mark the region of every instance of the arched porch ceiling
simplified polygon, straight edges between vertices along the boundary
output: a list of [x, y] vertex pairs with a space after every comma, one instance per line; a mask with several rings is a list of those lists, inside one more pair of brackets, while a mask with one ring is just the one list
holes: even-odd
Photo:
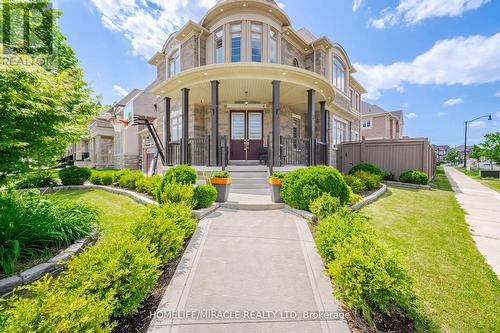
[[161, 83], [153, 88], [153, 93], [162, 97], [169, 97], [180, 104], [180, 90], [186, 88], [190, 89], [190, 103], [207, 105], [211, 104], [211, 81], [216, 80], [220, 82], [219, 91], [219, 100], [221, 104], [240, 102], [247, 100], [244, 92], [248, 92], [248, 102], [253, 103], [270, 104], [272, 100], [272, 81], [276, 80], [281, 81], [281, 104], [299, 108], [305, 108], [307, 104], [307, 90], [312, 89], [317, 91], [316, 102], [326, 101], [328, 106], [335, 98], [335, 90], [323, 77], [315, 73], [298, 68], [280, 65], [247, 63], [239, 63], [237, 64], [223, 64], [206, 66], [183, 72], [167, 81]]

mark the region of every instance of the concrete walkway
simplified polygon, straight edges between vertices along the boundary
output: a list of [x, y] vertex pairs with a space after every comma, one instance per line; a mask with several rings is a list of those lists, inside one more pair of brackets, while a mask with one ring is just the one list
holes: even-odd
[[240, 211], [222, 208], [201, 221], [150, 325], [149, 332], [180, 332], [199, 333], [273, 332], [308, 332], [351, 332], [337, 301], [332, 295], [331, 282], [324, 272], [323, 263], [317, 251], [307, 222], [283, 210], [263, 211]]
[[445, 167], [445, 172], [452, 186], [458, 201], [466, 212], [466, 221], [470, 228], [474, 240], [479, 250], [496, 274], [500, 277], [500, 194], [452, 167]]

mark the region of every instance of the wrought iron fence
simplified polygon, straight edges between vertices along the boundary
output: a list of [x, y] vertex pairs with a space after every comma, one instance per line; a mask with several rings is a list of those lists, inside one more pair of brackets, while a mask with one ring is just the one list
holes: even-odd
[[281, 150], [280, 154], [281, 158], [281, 163], [283, 166], [292, 165], [309, 165], [310, 161], [310, 139], [289, 138], [281, 136], [280, 139], [280, 144]]
[[315, 154], [315, 165], [328, 165], [328, 160], [327, 162], [328, 156], [328, 147], [326, 143], [320, 141], [314, 140]]
[[167, 160], [169, 165], [177, 165], [181, 164], [181, 140], [177, 140], [169, 143], [168, 142], [166, 150]]
[[210, 137], [209, 136], [201, 138], [191, 138], [188, 140], [189, 150], [189, 159], [188, 164], [195, 166], [204, 166], [209, 165], [210, 147]]

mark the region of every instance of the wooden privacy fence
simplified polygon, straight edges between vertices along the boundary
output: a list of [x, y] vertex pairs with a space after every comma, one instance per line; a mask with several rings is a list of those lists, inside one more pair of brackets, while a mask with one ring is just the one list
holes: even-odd
[[363, 162], [370, 163], [376, 165], [385, 171], [394, 173], [397, 179], [404, 172], [410, 170], [416, 170], [425, 172], [431, 180], [434, 176], [436, 171], [436, 158], [434, 150], [429, 142], [426, 138], [410, 139], [378, 140], [364, 140], [360, 142], [346, 143], [338, 146], [336, 163], [338, 169], [345, 173], [349, 171], [353, 165]]

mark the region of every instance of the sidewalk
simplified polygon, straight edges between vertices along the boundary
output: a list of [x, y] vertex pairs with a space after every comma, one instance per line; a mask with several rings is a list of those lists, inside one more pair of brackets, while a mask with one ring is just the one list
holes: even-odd
[[470, 228], [474, 240], [479, 250], [496, 274], [500, 277], [500, 194], [493, 190], [485, 186], [452, 167], [445, 167], [445, 172], [455, 192], [457, 200], [466, 212], [466, 221]]
[[[350, 332], [345, 319], [327, 320], [314, 320], [306, 315], [338, 315], [339, 304], [332, 294], [331, 282], [325, 274], [323, 265], [306, 221], [282, 210], [264, 211], [249, 211], [221, 209], [201, 221], [162, 300], [157, 313], [150, 326], [149, 332], [186, 332], [195, 333], [226, 332], [230, 333], [245, 332], [333, 332], [337, 333]], [[171, 318], [172, 314], [191, 318]], [[209, 317], [202, 311], [213, 311]]]

